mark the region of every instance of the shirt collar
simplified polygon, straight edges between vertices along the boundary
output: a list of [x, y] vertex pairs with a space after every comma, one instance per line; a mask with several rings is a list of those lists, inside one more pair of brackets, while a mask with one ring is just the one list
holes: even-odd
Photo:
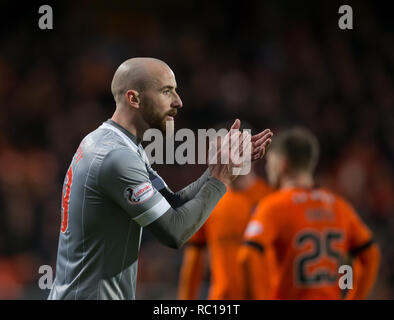
[[128, 138], [129, 137], [138, 147], [141, 141], [134, 135], [130, 132], [114, 121], [110, 119], [108, 119], [105, 123], [109, 124], [115, 127], [125, 134]]

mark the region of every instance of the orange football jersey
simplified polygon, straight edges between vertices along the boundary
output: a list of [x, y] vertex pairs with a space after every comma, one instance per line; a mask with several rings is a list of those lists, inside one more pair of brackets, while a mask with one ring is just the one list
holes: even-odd
[[[325, 189], [313, 189], [293, 188], [283, 190], [273, 193], [260, 202], [245, 232], [245, 244], [252, 247], [264, 254], [270, 266], [267, 270], [270, 279], [269, 292], [265, 297], [252, 297], [257, 299], [341, 299], [343, 293], [338, 284], [339, 278], [343, 275], [338, 273], [339, 266], [347, 263], [348, 255], [367, 246], [372, 243], [372, 236], [371, 232], [358, 216], [349, 204], [340, 197]], [[248, 285], [257, 286], [261, 285], [257, 280]], [[258, 288], [252, 291], [259, 292]]]
[[261, 199], [271, 192], [270, 187], [261, 179], [257, 179], [255, 183], [246, 190], [239, 192], [230, 188], [217, 205], [211, 215], [201, 229], [189, 240], [189, 244], [198, 246], [203, 245], [208, 247], [210, 256], [211, 282], [208, 299], [240, 299], [240, 280], [241, 274], [236, 263], [237, 253], [242, 243], [244, 232], [252, 213]]

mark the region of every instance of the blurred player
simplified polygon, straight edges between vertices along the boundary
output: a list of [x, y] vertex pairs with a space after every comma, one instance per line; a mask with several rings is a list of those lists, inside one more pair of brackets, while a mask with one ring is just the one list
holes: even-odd
[[354, 288], [348, 291], [347, 299], [366, 299], [376, 279], [380, 257], [378, 246], [374, 243], [371, 232], [348, 203], [342, 198], [326, 189], [315, 186], [313, 174], [318, 158], [318, 141], [308, 130], [297, 128], [280, 133], [274, 140], [267, 156], [267, 173], [270, 184], [281, 189], [273, 193], [260, 202], [245, 232], [244, 242], [239, 257], [244, 276], [243, 290], [246, 299], [342, 299], [344, 291], [339, 288], [339, 267], [353, 259], [357, 266], [354, 270]]
[[[147, 228], [162, 244], [175, 248], [182, 246], [206, 220], [234, 177], [232, 169], [236, 167], [232, 161], [212, 163], [200, 178], [179, 192], [172, 192], [161, 177], [151, 167], [141, 143], [144, 133], [151, 128], [159, 129], [163, 134], [173, 134], [174, 118], [183, 103], [176, 91], [177, 85], [173, 71], [161, 60], [150, 58], [133, 58], [122, 63], [114, 74], [111, 89], [117, 106], [112, 117], [83, 139], [68, 169], [63, 187], [62, 218], [56, 267], [56, 277], [48, 299], [134, 299], [142, 228]], [[252, 141], [251, 158], [257, 159], [262, 157], [272, 134], [268, 130], [244, 141]], [[234, 131], [232, 137], [240, 138], [238, 118], [231, 127]], [[214, 150], [219, 159], [223, 149]]]
[[210, 255], [210, 261], [211, 281], [208, 299], [239, 299], [242, 297], [240, 284], [241, 270], [239, 270], [239, 265], [235, 264], [237, 253], [241, 244], [244, 231], [247, 224], [251, 217], [251, 213], [256, 206], [259, 200], [268, 194], [271, 190], [265, 182], [255, 174], [253, 168], [248, 175], [240, 176], [231, 184], [229, 189], [216, 206], [210, 217], [197, 233], [190, 239], [185, 249], [182, 267], [179, 282], [179, 287], [178, 298], [189, 300], [199, 298], [199, 289], [203, 275], [205, 252], [207, 248]]

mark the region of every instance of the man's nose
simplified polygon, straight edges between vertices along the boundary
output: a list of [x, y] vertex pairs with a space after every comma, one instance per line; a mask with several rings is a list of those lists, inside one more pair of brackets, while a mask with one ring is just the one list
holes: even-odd
[[173, 100], [172, 107], [175, 108], [179, 108], [183, 107], [183, 105], [182, 101], [177, 93], [175, 96], [174, 102]]

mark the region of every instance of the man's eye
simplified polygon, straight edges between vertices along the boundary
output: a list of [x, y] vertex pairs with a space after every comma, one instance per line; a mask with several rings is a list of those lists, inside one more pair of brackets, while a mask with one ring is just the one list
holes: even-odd
[[171, 91], [167, 89], [163, 91], [163, 94], [168, 95], [170, 92]]

